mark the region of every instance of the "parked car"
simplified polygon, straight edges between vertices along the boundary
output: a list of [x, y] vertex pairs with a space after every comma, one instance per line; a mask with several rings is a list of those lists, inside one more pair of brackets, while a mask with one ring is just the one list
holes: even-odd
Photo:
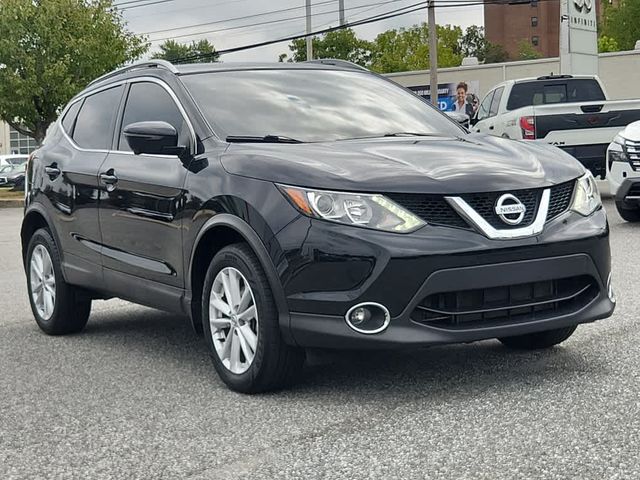
[[0, 187], [9, 187], [15, 190], [22, 190], [24, 187], [26, 164], [27, 163], [23, 163], [18, 165], [8, 165], [4, 167], [0, 171]]
[[623, 219], [630, 222], [640, 222], [640, 121], [629, 125], [617, 135], [609, 146], [607, 152], [607, 176], [611, 194], [614, 198], [617, 210]]
[[189, 316], [195, 330], [204, 336], [218, 374], [231, 389], [253, 393], [285, 386], [302, 368], [306, 348], [404, 348], [496, 338], [511, 348], [548, 348], [567, 339], [579, 324], [611, 316], [615, 305], [611, 282], [607, 219], [593, 177], [575, 159], [555, 148], [469, 133], [418, 97], [389, 80], [347, 62], [330, 61], [295, 64], [206, 64], [174, 66], [162, 60], [130, 66], [101, 77], [72, 99], [29, 164], [25, 214], [21, 233], [30, 304], [37, 324], [46, 333], [56, 335], [81, 331], [89, 318], [92, 300], [116, 297]]
[[9, 166], [15, 166], [20, 165], [26, 163], [28, 159], [28, 155], [23, 155], [14, 154], [10, 155], [0, 155], [0, 167]]
[[640, 100], [626, 100], [610, 101], [606, 99], [604, 87], [597, 76], [550, 75], [541, 77], [507, 81], [499, 84], [484, 97], [474, 119], [475, 131], [508, 138], [523, 140], [538, 140], [558, 147], [575, 157], [596, 176], [606, 177], [605, 157], [608, 145], [621, 128], [632, 122], [640, 119]]

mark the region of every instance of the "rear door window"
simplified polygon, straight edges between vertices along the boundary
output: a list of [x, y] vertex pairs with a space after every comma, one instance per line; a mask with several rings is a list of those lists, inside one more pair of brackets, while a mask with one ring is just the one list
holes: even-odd
[[504, 90], [504, 87], [496, 88], [493, 98], [491, 102], [489, 116], [493, 116], [497, 115], [499, 108], [501, 100], [502, 95]]
[[72, 139], [81, 147], [87, 149], [110, 150], [113, 136], [114, 122], [124, 87], [122, 85], [117, 87], [111, 88], [86, 97], [77, 117]]

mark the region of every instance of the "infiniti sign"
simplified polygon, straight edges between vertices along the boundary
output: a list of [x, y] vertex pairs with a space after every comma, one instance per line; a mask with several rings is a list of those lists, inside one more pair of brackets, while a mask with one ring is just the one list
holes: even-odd
[[495, 207], [495, 212], [502, 221], [510, 225], [518, 225], [523, 221], [526, 210], [525, 206], [518, 198], [511, 194], [504, 194], [498, 198]]
[[573, 0], [574, 5], [576, 9], [577, 10], [585, 13], [589, 13], [592, 9], [593, 5], [593, 0]]

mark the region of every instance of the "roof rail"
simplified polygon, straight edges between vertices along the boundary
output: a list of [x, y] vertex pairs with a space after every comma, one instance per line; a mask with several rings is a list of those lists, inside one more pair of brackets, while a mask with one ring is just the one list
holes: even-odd
[[137, 62], [120, 68], [102, 75], [89, 83], [88, 86], [90, 86], [112, 77], [132, 70], [147, 68], [162, 68], [176, 74], [178, 73], [178, 69], [171, 63], [165, 60], [159, 59], [149, 60]]
[[353, 69], [361, 70], [365, 71], [369, 71], [368, 69], [362, 66], [350, 61], [339, 59], [327, 59], [323, 59], [309, 60], [302, 63], [310, 63], [330, 65]]
[[551, 74], [553, 75], [549, 75], [537, 77], [537, 80], [549, 80], [558, 79], [573, 78], [573, 76], [571, 75], [555, 75]]

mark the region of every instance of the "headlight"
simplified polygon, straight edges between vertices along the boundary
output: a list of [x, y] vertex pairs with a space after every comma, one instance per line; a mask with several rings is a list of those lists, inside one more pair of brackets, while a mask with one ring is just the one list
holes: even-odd
[[614, 138], [612, 142], [622, 146], [626, 145], [625, 144], [625, 138], [623, 137], [619, 134], [617, 134]]
[[278, 187], [294, 206], [305, 215], [338, 223], [400, 233], [412, 232], [425, 225], [424, 221], [382, 195], [338, 192], [308, 189], [297, 187], [278, 185]]
[[602, 206], [600, 195], [593, 175], [589, 171], [586, 174], [578, 179], [576, 185], [571, 209], [576, 212], [586, 217]]

